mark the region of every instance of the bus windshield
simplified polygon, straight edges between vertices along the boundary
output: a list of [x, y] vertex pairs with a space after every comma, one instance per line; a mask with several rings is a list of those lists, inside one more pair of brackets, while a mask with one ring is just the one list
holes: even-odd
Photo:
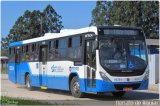
[[100, 59], [100, 62], [102, 66], [110, 70], [137, 70], [144, 69], [147, 65], [147, 61], [146, 63], [147, 58], [146, 53], [146, 48], [144, 40], [125, 39], [108, 39], [104, 40], [103, 38], [103, 40], [99, 40]]

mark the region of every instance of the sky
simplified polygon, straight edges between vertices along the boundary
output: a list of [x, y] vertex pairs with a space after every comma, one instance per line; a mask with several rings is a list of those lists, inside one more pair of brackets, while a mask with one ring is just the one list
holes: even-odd
[[6, 37], [9, 33], [10, 28], [11, 29], [18, 17], [22, 16], [25, 11], [28, 10], [30, 11], [37, 10], [43, 11], [45, 7], [49, 4], [52, 5], [52, 6], [58, 14], [62, 16], [62, 20], [64, 28], [65, 29], [75, 29], [79, 28], [88, 27], [91, 21], [92, 15], [92, 10], [94, 9], [96, 5], [96, 1], [43, 1], [45, 2], [41, 1], [2, 1], [1, 4], [1, 35], [2, 37]]

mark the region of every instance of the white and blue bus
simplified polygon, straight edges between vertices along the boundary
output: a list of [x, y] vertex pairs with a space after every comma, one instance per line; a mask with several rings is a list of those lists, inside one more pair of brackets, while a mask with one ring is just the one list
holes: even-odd
[[123, 96], [126, 91], [137, 90], [144, 90], [148, 89], [148, 81], [149, 71], [148, 64], [147, 49], [145, 39], [145, 35], [142, 29], [135, 27], [113, 26], [101, 26], [97, 27], [93, 26], [85, 28], [73, 30], [63, 30], [58, 33], [46, 33], [44, 36], [26, 40], [11, 43], [9, 49], [9, 57], [8, 70], [9, 80], [17, 84], [26, 85], [26, 87], [31, 90], [35, 87], [40, 87], [44, 88], [65, 90], [70, 91], [74, 97], [82, 97], [86, 93], [98, 93], [111, 92], [115, 96]]

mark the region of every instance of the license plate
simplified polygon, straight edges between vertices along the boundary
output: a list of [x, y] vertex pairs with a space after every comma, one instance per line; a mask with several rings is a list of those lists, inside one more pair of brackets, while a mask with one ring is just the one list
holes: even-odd
[[125, 91], [130, 91], [134, 89], [130, 87], [126, 87], [122, 89]]

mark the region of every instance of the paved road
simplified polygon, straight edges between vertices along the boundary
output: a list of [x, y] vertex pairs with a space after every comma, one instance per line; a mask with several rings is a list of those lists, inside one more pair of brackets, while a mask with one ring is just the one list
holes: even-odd
[[38, 100], [47, 102], [51, 103], [66, 104], [71, 104], [76, 105], [74, 104], [83, 105], [118, 105], [120, 106], [125, 105], [129, 105], [131, 106], [138, 103], [140, 104], [144, 103], [148, 104], [153, 102], [154, 104], [151, 106], [157, 106], [158, 101], [159, 97], [159, 93], [155, 91], [136, 91], [128, 92], [124, 97], [119, 99], [114, 97], [110, 94], [109, 93], [104, 95], [86, 94], [88, 95], [84, 98], [76, 98], [72, 97], [70, 93], [65, 91], [55, 90], [50, 90], [52, 89], [45, 90], [35, 89], [34, 91], [30, 91], [28, 90], [24, 87], [20, 85], [16, 85], [9, 81], [7, 75], [4, 75], [4, 73], [1, 77], [1, 91], [2, 95], [6, 96], [23, 98], [26, 99]]

